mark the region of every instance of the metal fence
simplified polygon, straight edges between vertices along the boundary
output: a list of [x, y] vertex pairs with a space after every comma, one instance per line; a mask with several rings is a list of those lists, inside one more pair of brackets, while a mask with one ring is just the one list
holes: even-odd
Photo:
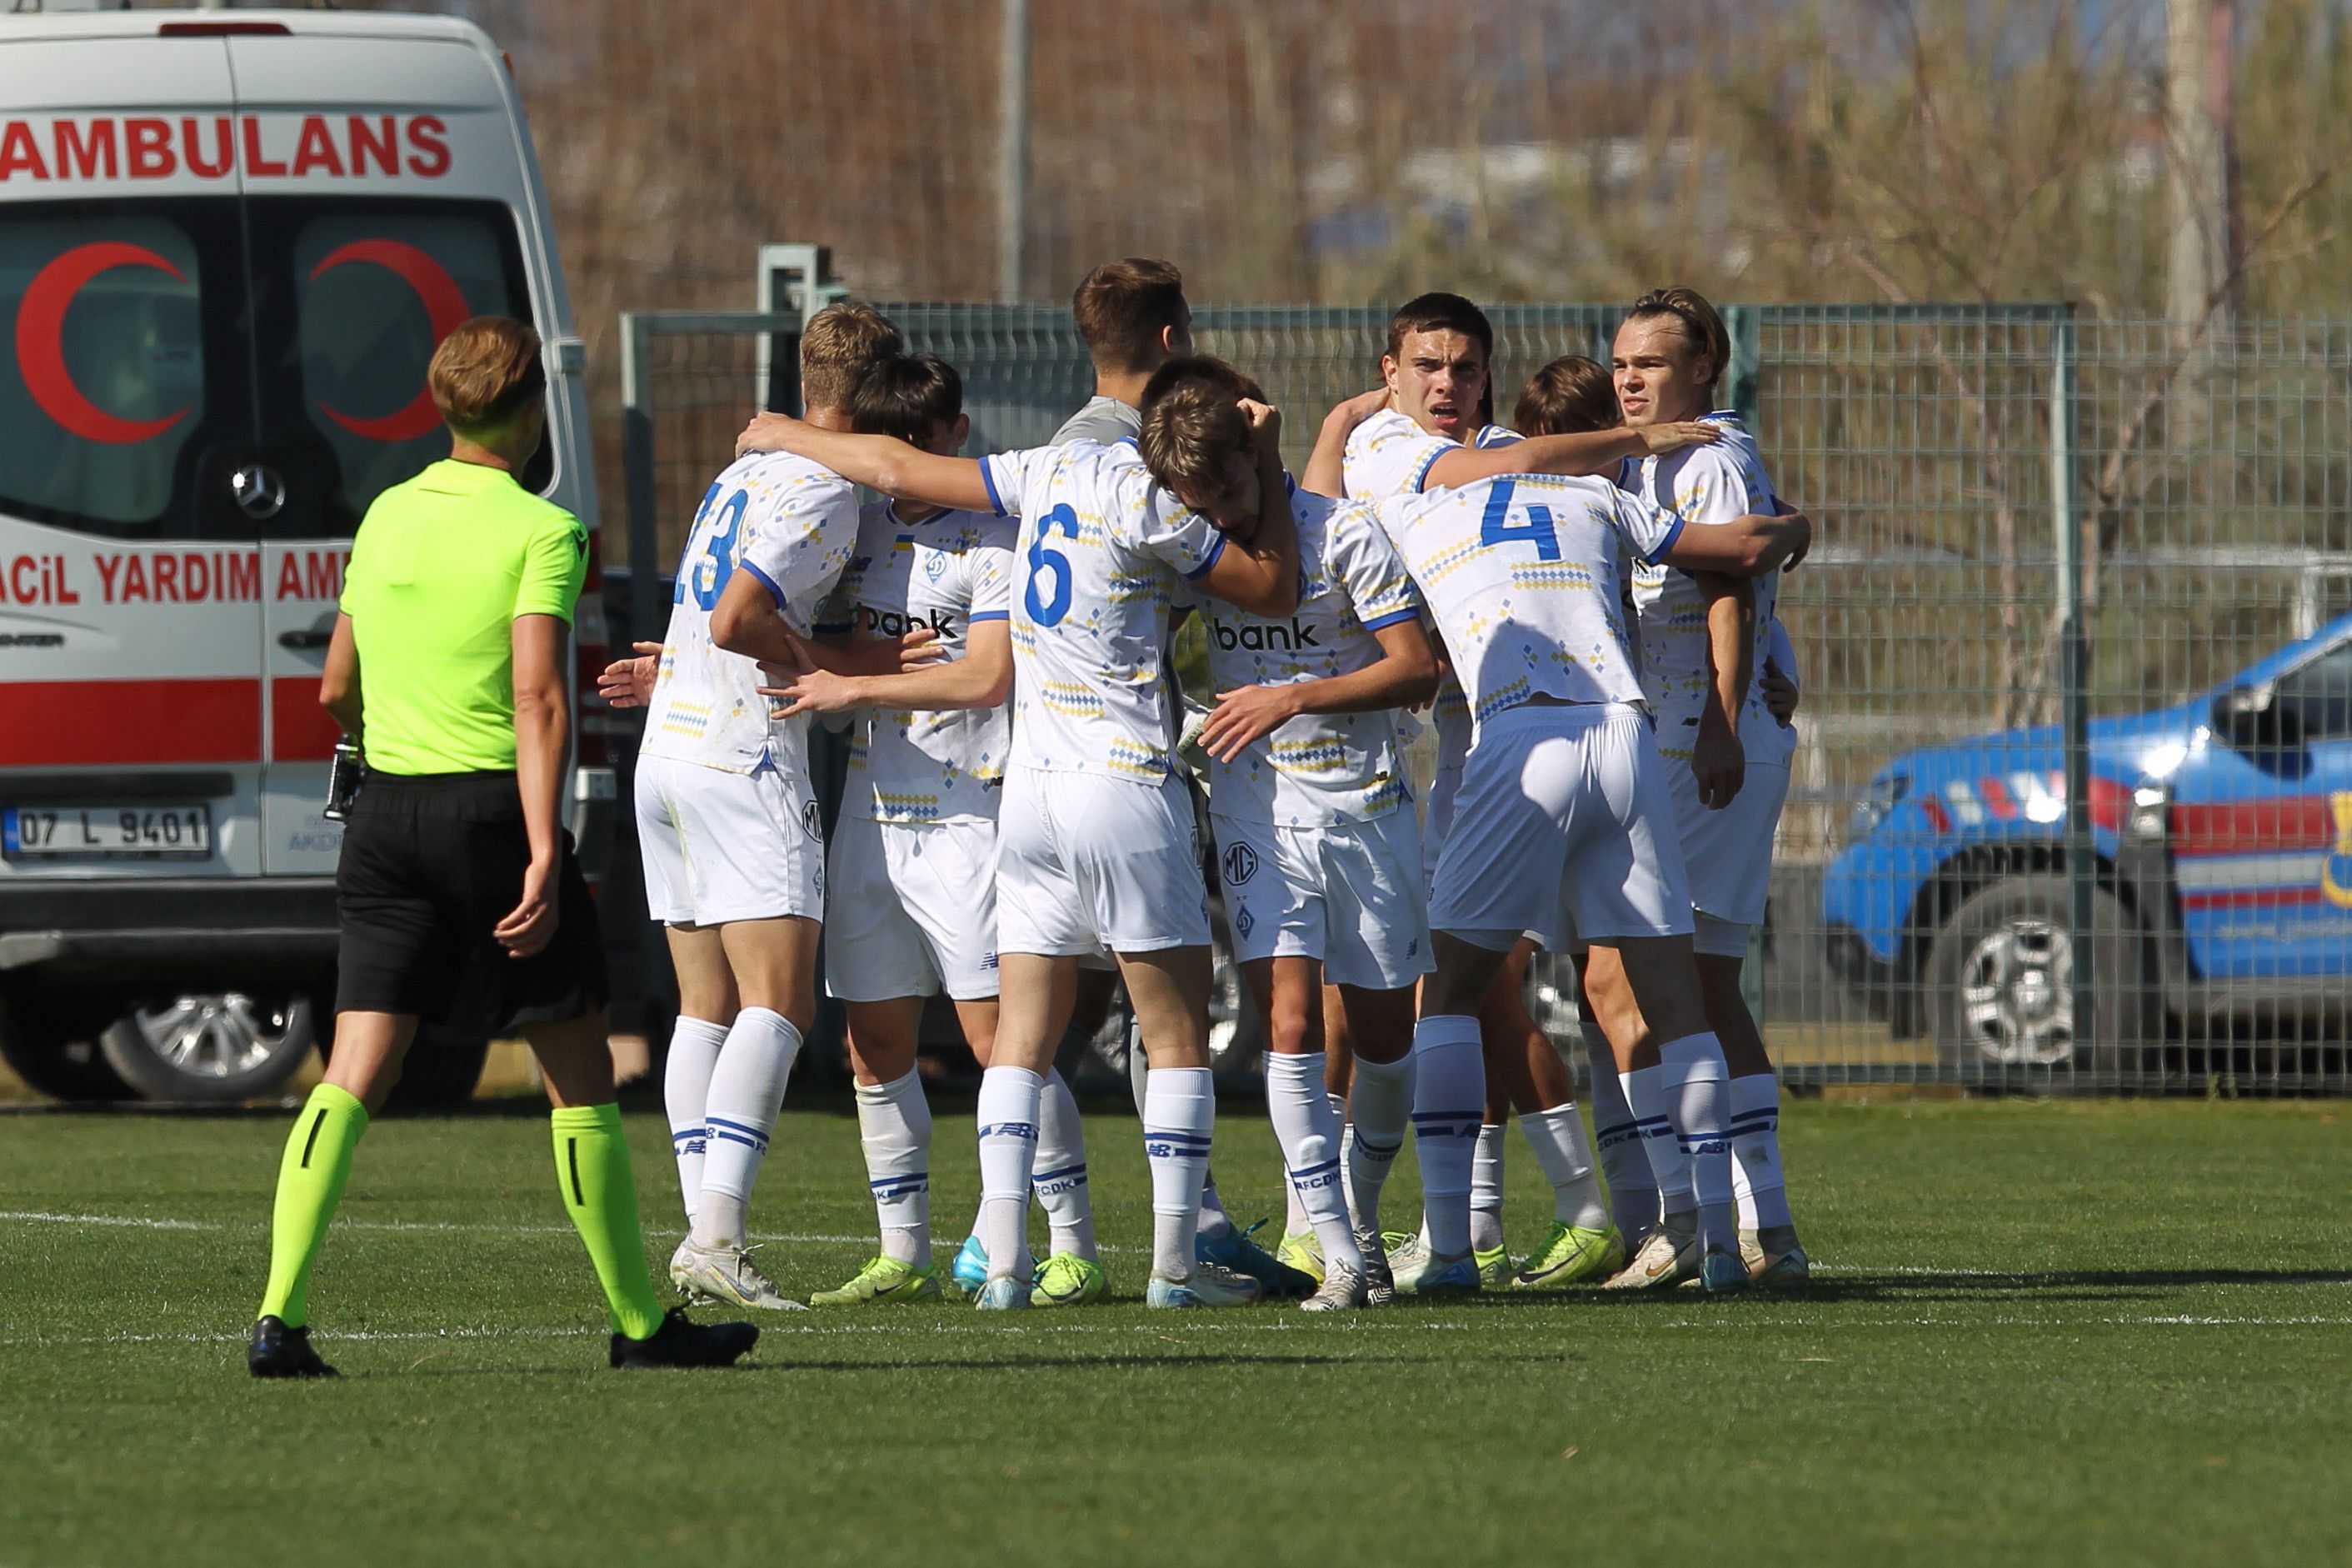
[[[2060, 305], [1985, 307], [1738, 307], [1725, 311], [1736, 345], [1727, 394], [1756, 430], [1779, 489], [1819, 522], [1818, 548], [1780, 596], [1805, 687], [1789, 804], [1778, 837], [1771, 913], [1750, 964], [1750, 987], [1784, 1078], [1800, 1084], [1937, 1082], [1986, 1088], [2279, 1091], [2352, 1086], [2352, 322], [2244, 321], [2197, 335], [2161, 322], [2092, 321]], [[666, 563], [754, 399], [789, 406], [790, 350], [772, 351], [796, 317], [627, 316], [632, 557]], [[1091, 388], [1086, 359], [1064, 310], [1042, 306], [887, 305], [913, 344], [944, 354], [964, 373], [975, 453], [1043, 441]], [[1387, 315], [1377, 309], [1204, 308], [1194, 320], [1200, 346], [1244, 366], [1286, 406], [1297, 464], [1325, 407], [1373, 384]], [[1507, 411], [1525, 374], [1563, 353], [1606, 357], [1616, 309], [1543, 305], [1497, 307], [1496, 405]]]

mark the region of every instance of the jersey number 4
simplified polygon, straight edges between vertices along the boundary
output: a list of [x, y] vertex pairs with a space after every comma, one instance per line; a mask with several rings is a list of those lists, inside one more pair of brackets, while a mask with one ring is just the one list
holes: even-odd
[[712, 485], [696, 515], [696, 532], [704, 532], [706, 521], [711, 523], [701, 557], [685, 563], [674, 589], [673, 603], [682, 602], [690, 592], [698, 607], [707, 612], [714, 608], [736, 568], [736, 552], [749, 500], [748, 490], [740, 489], [726, 497], [714, 514], [713, 502], [719, 497], [719, 486]]
[[[1066, 553], [1048, 547], [1057, 530], [1072, 541], [1080, 538], [1080, 527], [1075, 510], [1066, 502], [1053, 507], [1040, 521], [1037, 533], [1027, 553], [1029, 575], [1024, 596], [1025, 606], [1034, 624], [1048, 627], [1057, 625], [1069, 611], [1073, 591], [1072, 567]], [[1050, 593], [1040, 594], [1046, 578], [1051, 577]]]
[[1540, 560], [1553, 562], [1562, 558], [1556, 526], [1548, 507], [1533, 503], [1523, 508], [1525, 521], [1516, 524], [1511, 520], [1514, 482], [1507, 479], [1495, 480], [1482, 521], [1481, 542], [1488, 547], [1521, 542], [1533, 544]]

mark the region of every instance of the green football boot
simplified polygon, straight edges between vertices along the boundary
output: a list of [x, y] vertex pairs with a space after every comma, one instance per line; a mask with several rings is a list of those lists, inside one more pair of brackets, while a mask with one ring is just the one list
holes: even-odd
[[1066, 1307], [1090, 1304], [1102, 1300], [1108, 1294], [1108, 1277], [1097, 1262], [1069, 1252], [1054, 1254], [1037, 1268], [1033, 1282], [1032, 1305], [1038, 1307]]
[[1629, 1256], [1622, 1235], [1612, 1224], [1600, 1228], [1578, 1227], [1556, 1221], [1542, 1244], [1524, 1258], [1513, 1284], [1519, 1289], [1557, 1289], [1606, 1279], [1625, 1267]]
[[1513, 1270], [1512, 1261], [1507, 1247], [1489, 1249], [1473, 1249], [1473, 1258], [1481, 1281], [1481, 1288], [1486, 1289], [1501, 1289], [1511, 1284]]
[[1275, 1255], [1278, 1262], [1312, 1279], [1319, 1288], [1325, 1278], [1325, 1262], [1319, 1239], [1312, 1229], [1304, 1232], [1286, 1234], [1279, 1244]]
[[856, 1276], [838, 1288], [812, 1294], [810, 1303], [814, 1308], [940, 1300], [942, 1292], [936, 1268], [919, 1268], [899, 1260], [878, 1255], [866, 1262]]

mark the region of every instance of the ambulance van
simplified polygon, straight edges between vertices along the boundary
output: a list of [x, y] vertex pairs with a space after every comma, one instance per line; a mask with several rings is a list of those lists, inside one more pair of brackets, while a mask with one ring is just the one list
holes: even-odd
[[[373, 13], [145, 10], [0, 16], [0, 1053], [34, 1087], [66, 1098], [236, 1101], [275, 1089], [331, 1031], [339, 826], [321, 816], [336, 731], [317, 696], [352, 534], [373, 497], [447, 452], [424, 375], [438, 338], [478, 313], [530, 319], [548, 343], [549, 437], [521, 481], [595, 526], [582, 345], [572, 328], [537, 163], [510, 70], [486, 35], [459, 19]], [[609, 837], [614, 783], [593, 715], [566, 799], [586, 858]], [[471, 1092], [484, 1042], [450, 1037], [412, 1059], [410, 1097], [428, 1101]], [[583, 669], [604, 658], [594, 573], [576, 622]]]

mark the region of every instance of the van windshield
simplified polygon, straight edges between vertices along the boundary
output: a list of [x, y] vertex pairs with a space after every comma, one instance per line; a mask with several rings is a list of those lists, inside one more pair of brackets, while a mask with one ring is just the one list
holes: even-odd
[[[447, 453], [447, 441], [425, 387], [425, 366], [439, 337], [474, 314], [533, 316], [513, 215], [499, 203], [290, 196], [0, 205], [0, 322], [13, 323], [13, 352], [0, 353], [0, 511], [80, 531], [131, 540], [348, 536], [376, 495]], [[281, 474], [288, 500], [278, 514], [257, 521], [233, 506], [230, 476], [256, 461]], [[552, 459], [545, 447], [520, 478], [534, 491], [547, 488]]]

